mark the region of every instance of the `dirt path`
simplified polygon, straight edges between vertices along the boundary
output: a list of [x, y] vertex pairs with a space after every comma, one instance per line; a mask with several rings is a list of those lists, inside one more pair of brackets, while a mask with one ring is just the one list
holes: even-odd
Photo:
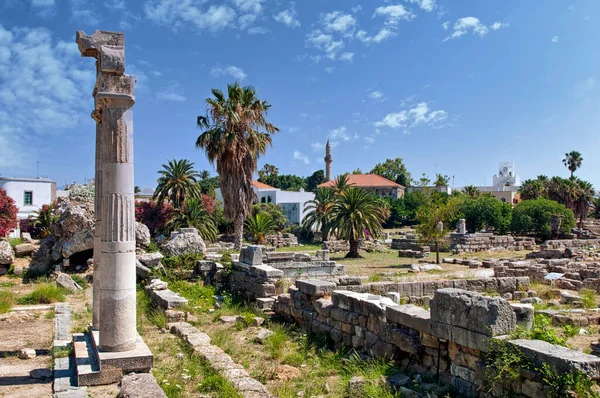
[[[30, 377], [30, 372], [37, 369], [50, 369], [52, 360], [53, 319], [45, 317], [47, 312], [26, 312], [24, 313], [8, 313], [0, 316], [0, 397], [11, 398], [48, 397], [52, 396], [52, 379], [38, 379]], [[17, 357], [17, 352], [23, 348], [31, 348], [36, 350], [37, 356], [32, 359], [22, 360]]]

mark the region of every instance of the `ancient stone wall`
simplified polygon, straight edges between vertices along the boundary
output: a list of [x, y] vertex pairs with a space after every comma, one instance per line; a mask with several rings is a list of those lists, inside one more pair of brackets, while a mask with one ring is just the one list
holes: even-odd
[[[519, 325], [526, 328], [532, 325], [533, 309], [531, 305], [512, 305], [500, 298], [485, 297], [473, 292], [452, 288], [443, 288], [436, 291], [429, 310], [412, 305], [400, 305], [381, 295], [338, 290], [335, 283], [315, 280], [298, 280], [288, 293], [278, 296], [273, 308], [276, 313], [285, 319], [297, 323], [308, 332], [326, 336], [338, 346], [351, 347], [368, 355], [396, 359], [404, 369], [424, 374], [437, 375], [446, 382], [451, 384], [460, 396], [474, 397], [485, 396], [501, 397], [516, 393], [526, 397], [537, 398], [544, 389], [543, 381], [533, 372], [527, 372], [523, 385], [509, 386], [510, 390], [495, 389], [485, 394], [483, 354], [489, 350], [491, 340], [507, 335]], [[508, 343], [520, 350], [533, 361], [545, 361], [561, 371], [577, 368], [583, 369], [593, 378], [600, 378], [600, 358], [561, 348], [554, 349], [546, 343], [538, 341], [515, 340]]]
[[504, 250], [533, 250], [535, 246], [535, 238], [525, 237], [499, 236], [492, 233], [459, 234], [455, 233], [450, 235], [450, 248], [454, 253], [487, 251]]
[[276, 248], [285, 247], [295, 247], [299, 245], [298, 239], [294, 234], [286, 233], [279, 233], [277, 234], [273, 234], [265, 236], [265, 240], [264, 245], [271, 246]]
[[587, 249], [595, 249], [600, 247], [600, 239], [563, 239], [559, 240], [549, 240], [538, 246], [540, 250], [527, 254], [526, 258], [558, 259], [563, 258], [584, 257]]

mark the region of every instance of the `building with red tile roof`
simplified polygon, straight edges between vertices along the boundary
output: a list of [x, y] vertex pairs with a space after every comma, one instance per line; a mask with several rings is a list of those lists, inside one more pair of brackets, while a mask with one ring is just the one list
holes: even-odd
[[[347, 174], [349, 185], [361, 188], [371, 192], [379, 196], [383, 196], [395, 198], [400, 198], [404, 196], [405, 187], [395, 182], [375, 174]], [[336, 183], [337, 180], [332, 180], [319, 185], [318, 187], [333, 187]]]

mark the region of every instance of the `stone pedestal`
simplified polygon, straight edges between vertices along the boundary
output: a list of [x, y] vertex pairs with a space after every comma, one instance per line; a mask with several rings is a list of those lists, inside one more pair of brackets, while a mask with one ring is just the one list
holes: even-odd
[[459, 219], [458, 226], [458, 233], [461, 234], [466, 234], [466, 220], [464, 219]]

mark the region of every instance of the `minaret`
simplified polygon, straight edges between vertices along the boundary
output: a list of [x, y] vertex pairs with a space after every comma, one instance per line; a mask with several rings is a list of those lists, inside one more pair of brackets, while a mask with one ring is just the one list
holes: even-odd
[[331, 146], [329, 141], [328, 139], [326, 146], [326, 155], [324, 159], [326, 166], [326, 181], [330, 181], [331, 179], [331, 165], [332, 161], [331, 150]]

